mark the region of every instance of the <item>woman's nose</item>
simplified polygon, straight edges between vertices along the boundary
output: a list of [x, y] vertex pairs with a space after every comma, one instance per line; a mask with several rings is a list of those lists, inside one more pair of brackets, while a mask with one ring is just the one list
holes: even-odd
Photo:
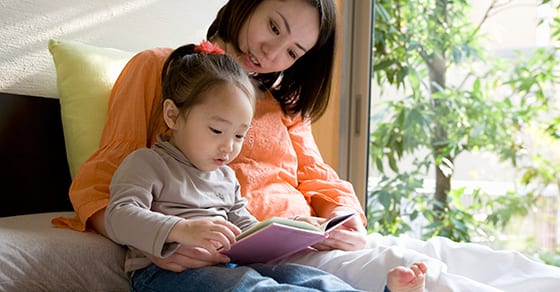
[[274, 62], [278, 57], [282, 49], [281, 45], [276, 42], [269, 42], [264, 44], [263, 45], [263, 50], [262, 48], [265, 58], [270, 62]]

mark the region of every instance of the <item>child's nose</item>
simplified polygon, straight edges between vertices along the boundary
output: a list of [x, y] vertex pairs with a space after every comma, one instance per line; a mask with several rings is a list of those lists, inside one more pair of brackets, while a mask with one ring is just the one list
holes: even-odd
[[233, 147], [233, 141], [227, 140], [229, 141], [223, 141], [225, 142], [220, 145], [220, 149], [219, 149], [221, 152], [228, 153], [232, 151]]

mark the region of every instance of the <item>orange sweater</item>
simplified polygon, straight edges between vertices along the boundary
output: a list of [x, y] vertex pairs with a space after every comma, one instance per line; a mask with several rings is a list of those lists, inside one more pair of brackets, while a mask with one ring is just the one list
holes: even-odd
[[[268, 93], [265, 98], [257, 100], [256, 111], [251, 129], [246, 136], [242, 150], [238, 157], [229, 164], [235, 171], [241, 186], [241, 192], [248, 200], [248, 209], [259, 221], [274, 216], [289, 216], [305, 214], [323, 216], [334, 206], [343, 205], [356, 209], [361, 214], [365, 224], [365, 217], [350, 183], [339, 179], [335, 171], [324, 163], [312, 135], [310, 125], [299, 118], [291, 119], [284, 116], [278, 102]], [[86, 229], [85, 223], [92, 215], [106, 207], [109, 199], [109, 185], [113, 174], [120, 163], [128, 154], [141, 147], [148, 147], [155, 142], [157, 134], [165, 129], [161, 115], [153, 117], [154, 108], [161, 99], [161, 70], [165, 60], [172, 50], [162, 48], [143, 51], [131, 59], [122, 71], [113, 88], [109, 102], [108, 117], [100, 142], [100, 148], [81, 166], [72, 183], [69, 194], [73, 206], [77, 214], [76, 218], [54, 218], [53, 225], [64, 226], [82, 231]]]

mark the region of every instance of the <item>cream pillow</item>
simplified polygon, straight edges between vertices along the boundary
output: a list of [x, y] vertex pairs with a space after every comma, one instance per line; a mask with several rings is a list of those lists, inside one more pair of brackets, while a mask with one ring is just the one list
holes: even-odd
[[56, 212], [54, 213], [43, 213], [6, 217], [0, 218], [0, 291], [54, 291], [58, 292], [73, 291], [130, 291], [128, 283], [128, 277], [123, 268], [127, 250], [126, 247], [116, 244], [109, 239], [99, 234], [91, 232], [78, 232], [65, 228], [53, 228], [50, 222], [52, 218], [62, 216], [67, 217], [74, 216], [75, 212]]
[[70, 172], [73, 179], [81, 164], [98, 148], [101, 134], [106, 120], [108, 100], [113, 85], [124, 66], [133, 55], [132, 53], [110, 48], [104, 48], [73, 41], [49, 40], [48, 47], [56, 67], [57, 83], [60, 96], [61, 113], [67, 156]]

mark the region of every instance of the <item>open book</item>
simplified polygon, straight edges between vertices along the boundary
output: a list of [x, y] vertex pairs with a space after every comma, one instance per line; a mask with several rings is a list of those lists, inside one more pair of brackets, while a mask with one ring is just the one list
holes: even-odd
[[228, 251], [221, 251], [230, 258], [232, 263], [238, 264], [263, 263], [282, 258], [304, 249], [321, 241], [327, 238], [329, 232], [350, 219], [356, 213], [350, 213], [329, 219], [320, 226], [317, 227], [305, 222], [296, 221], [284, 218], [275, 217], [259, 223], [253, 226], [237, 236], [237, 240]]

